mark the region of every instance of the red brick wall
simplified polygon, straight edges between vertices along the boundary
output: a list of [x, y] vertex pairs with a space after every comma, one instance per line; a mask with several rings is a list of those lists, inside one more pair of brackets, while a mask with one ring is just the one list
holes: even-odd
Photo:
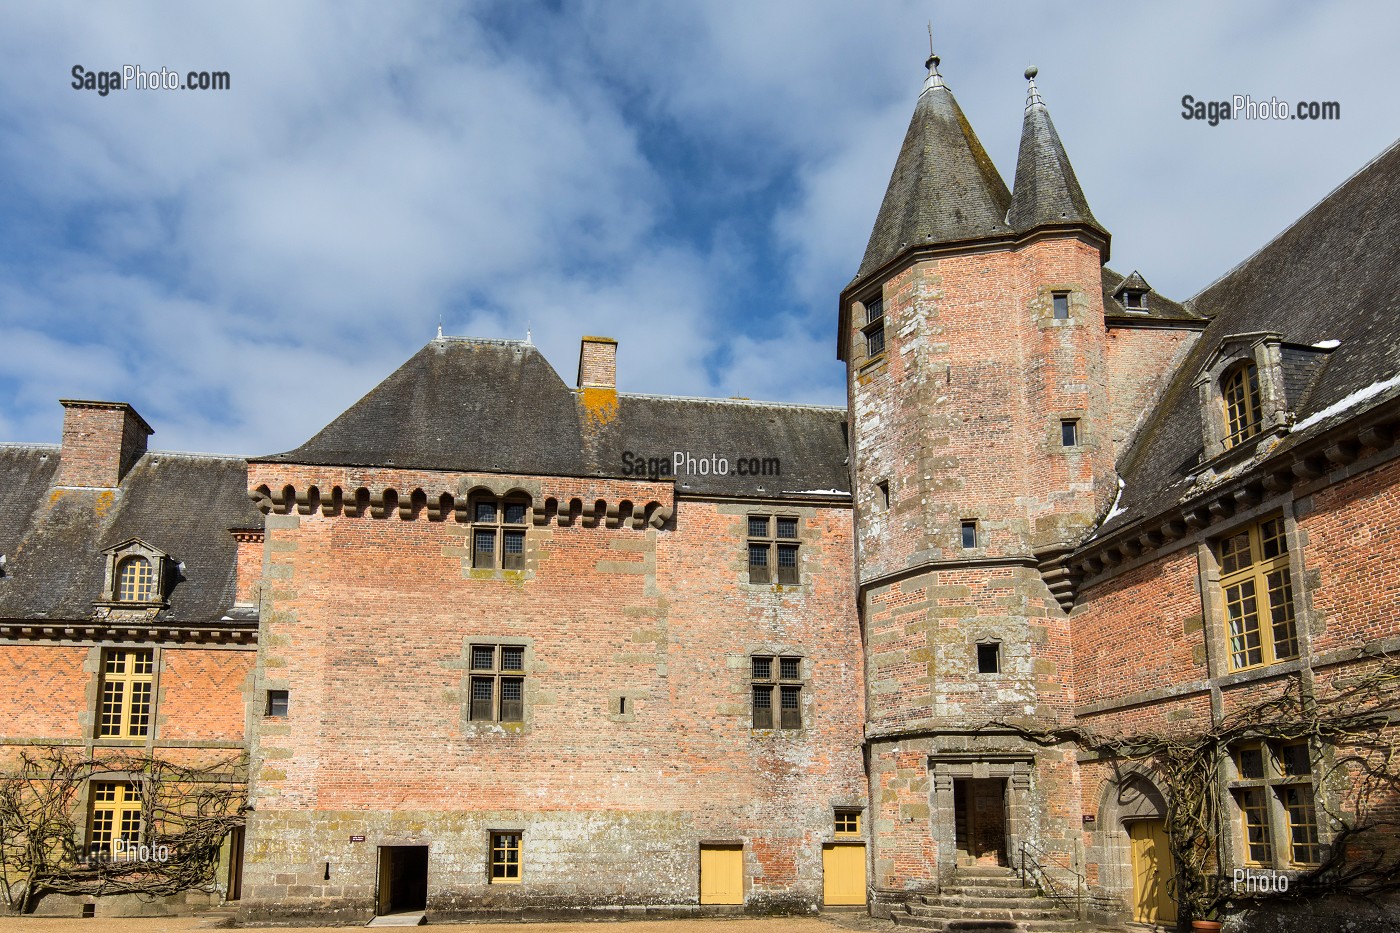
[[168, 648], [161, 652], [160, 692], [158, 706], [158, 742], [211, 741], [244, 742], [255, 652], [251, 650]]
[[[288, 898], [287, 876], [308, 899], [367, 898], [375, 875], [363, 853], [386, 836], [429, 838], [461, 872], [434, 889], [437, 897], [601, 898], [634, 902], [694, 899], [698, 844], [701, 839], [744, 839], [752, 895], [810, 901], [820, 894], [820, 842], [830, 836], [833, 805], [863, 805], [861, 654], [852, 596], [850, 512], [845, 509], [783, 508], [801, 517], [803, 585], [779, 588], [747, 584], [745, 515], [774, 509], [684, 500], [667, 528], [530, 526], [525, 575], [464, 569], [467, 526], [448, 520], [299, 515], [267, 517], [268, 593], [263, 625], [263, 684], [289, 688], [291, 714], [259, 725], [256, 797], [260, 826], [249, 859], [250, 898], [272, 907]], [[526, 723], [522, 731], [463, 721], [465, 647], [480, 637], [527, 645]], [[758, 652], [805, 657], [804, 731], [757, 734], [751, 730], [749, 656]], [[254, 464], [250, 484], [384, 487], [466, 490], [479, 479], [447, 474], [342, 471]], [[532, 882], [512, 893], [484, 887], [481, 830], [491, 818], [524, 822]], [[537, 503], [545, 498], [672, 503], [669, 483], [520, 478], [479, 480], [528, 489]], [[569, 838], [629, 848], [627, 880], [590, 876]], [[322, 851], [354, 864], [339, 884], [322, 884]], [[346, 847], [347, 832], [371, 835], [368, 849]], [[631, 700], [627, 716], [612, 714], [619, 692]], [[658, 821], [670, 827], [662, 837], [645, 835]]]
[[79, 739], [85, 737], [80, 718], [89, 711], [89, 692], [94, 675], [83, 670], [90, 650], [83, 646], [35, 645], [8, 645], [0, 653], [0, 695], [3, 699], [3, 725], [0, 730], [6, 740], [21, 739]]
[[1151, 412], [1166, 384], [1200, 335], [1197, 330], [1109, 327], [1104, 353], [1104, 369], [1112, 415], [1112, 437], [1115, 456], [1123, 451], [1143, 419]]

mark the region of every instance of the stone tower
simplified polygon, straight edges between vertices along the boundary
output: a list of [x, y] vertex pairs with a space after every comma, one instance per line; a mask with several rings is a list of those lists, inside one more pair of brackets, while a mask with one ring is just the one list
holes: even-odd
[[937, 885], [961, 862], [1013, 862], [1023, 845], [1034, 846], [1042, 862], [1079, 866], [1080, 813], [1074, 752], [1036, 747], [1003, 722], [1037, 728], [1068, 722], [1071, 710], [1068, 584], [1056, 558], [1085, 536], [1112, 504], [1117, 487], [1104, 369], [1105, 335], [1101, 272], [1110, 237], [1093, 216], [1029, 70], [1029, 91], [1013, 189], [1009, 191], [945, 82], [934, 55], [858, 274], [841, 295], [838, 356], [847, 363], [860, 610], [866, 649], [869, 759], [876, 899]]

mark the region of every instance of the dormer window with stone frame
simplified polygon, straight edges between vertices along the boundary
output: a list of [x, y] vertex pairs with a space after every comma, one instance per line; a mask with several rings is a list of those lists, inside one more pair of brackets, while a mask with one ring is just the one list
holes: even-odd
[[1260, 438], [1285, 429], [1289, 422], [1283, 374], [1281, 337], [1277, 334], [1259, 333], [1234, 336], [1223, 341], [1196, 380], [1202, 415], [1204, 461], [1210, 461], [1233, 450], [1250, 447]]
[[1142, 314], [1148, 312], [1148, 295], [1150, 287], [1138, 272], [1134, 271], [1122, 280], [1113, 293], [1113, 298], [1120, 302], [1125, 311]]
[[168, 555], [136, 537], [104, 551], [105, 563], [104, 583], [98, 604], [116, 607], [144, 608], [164, 606], [168, 580], [168, 571], [171, 560]]

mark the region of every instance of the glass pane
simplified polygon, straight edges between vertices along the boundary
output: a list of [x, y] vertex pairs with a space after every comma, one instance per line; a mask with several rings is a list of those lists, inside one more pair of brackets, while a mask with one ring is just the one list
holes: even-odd
[[795, 657], [784, 657], [780, 659], [780, 671], [781, 679], [786, 680], [796, 680], [800, 679], [800, 659]]
[[1226, 588], [1226, 599], [1229, 624], [1231, 662], [1234, 669], [1244, 668], [1262, 663], [1261, 636], [1253, 580], [1246, 580], [1239, 584]]
[[1298, 742], [1283, 745], [1278, 748], [1278, 756], [1280, 769], [1283, 775], [1289, 777], [1301, 777], [1310, 776], [1311, 770], [1309, 753], [1306, 743]]
[[1268, 864], [1272, 861], [1271, 848], [1268, 834], [1266, 804], [1263, 793], [1257, 788], [1238, 792], [1238, 801], [1240, 806], [1245, 836], [1247, 861], [1256, 864]]
[[506, 569], [520, 569], [524, 568], [525, 533], [521, 531], [503, 531], [503, 547], [502, 566]]
[[751, 583], [766, 583], [770, 581], [769, 568], [769, 546], [765, 544], [750, 544], [748, 550], [750, 578]]
[[519, 671], [523, 670], [523, 660], [524, 648], [521, 646], [502, 646], [502, 661], [501, 666], [502, 670], [513, 671]]
[[876, 297], [866, 302], [866, 323], [873, 322], [883, 317], [883, 297]]
[[975, 522], [963, 522], [961, 526], [961, 539], [962, 547], [966, 549], [976, 548], [977, 544], [977, 528]]
[[870, 331], [867, 335], [867, 356], [874, 356], [884, 351], [885, 343], [885, 333], [882, 325]]
[[486, 501], [478, 500], [475, 504], [475, 508], [474, 513], [476, 522], [495, 523], [497, 514], [497, 504], [493, 501]]
[[495, 646], [483, 645], [472, 645], [471, 650], [471, 665], [473, 670], [494, 670]]
[[1220, 546], [1221, 573], [1226, 574], [1232, 574], [1249, 566], [1253, 563], [1248, 532], [1242, 532], [1221, 541]]
[[1320, 850], [1311, 785], [1298, 785], [1282, 788], [1279, 795], [1287, 814], [1290, 837], [1290, 860], [1296, 864], [1312, 864], [1320, 861]]
[[777, 537], [785, 539], [795, 539], [797, 536], [797, 520], [794, 518], [783, 518], [781, 517], [777, 519]]
[[152, 683], [146, 682], [132, 684], [128, 736], [148, 736], [150, 716]]
[[492, 706], [494, 687], [494, 679], [487, 677], [473, 677], [471, 683], [470, 719], [474, 721], [490, 721], [494, 718]]
[[750, 537], [768, 537], [769, 518], [766, 516], [750, 516], [748, 520], [748, 533]]
[[501, 678], [501, 722], [523, 722], [523, 678]]
[[1240, 778], [1245, 779], [1260, 779], [1265, 776], [1263, 755], [1260, 746], [1248, 746], [1238, 750], [1236, 757], [1236, 763]]
[[1267, 581], [1275, 660], [1281, 660], [1298, 656], [1298, 641], [1294, 621], [1290, 574], [1287, 569], [1268, 574]]
[[1068, 319], [1069, 313], [1068, 295], [1063, 293], [1057, 293], [1052, 295], [1053, 317], [1056, 319]]
[[103, 686], [103, 693], [99, 736], [116, 736], [120, 735], [122, 717], [124, 706], [124, 685], [120, 682], [105, 682]]
[[504, 508], [504, 519], [506, 523], [515, 524], [525, 523], [526, 507], [526, 503], [514, 502], [507, 502]]
[[134, 674], [149, 675], [153, 673], [153, 650], [149, 649], [145, 649], [132, 652], [132, 671]]
[[788, 729], [801, 728], [800, 693], [801, 687], [784, 685], [781, 689], [781, 728]]
[[1062, 446], [1070, 447], [1077, 445], [1077, 421], [1061, 421], [1062, 433]]
[[479, 568], [492, 568], [495, 564], [494, 558], [495, 546], [495, 530], [474, 530], [474, 545], [473, 566]]
[[1287, 546], [1284, 525], [1282, 518], [1276, 518], [1265, 522], [1260, 525], [1261, 550], [1264, 559], [1272, 559], [1287, 553]]
[[797, 561], [798, 545], [778, 545], [777, 549], [778, 567], [778, 582], [785, 584], [794, 584], [798, 583]]
[[760, 680], [767, 680], [772, 678], [772, 657], [752, 657], [752, 673], [753, 679]]
[[752, 689], [753, 711], [753, 729], [773, 729], [772, 708], [772, 687], [755, 685]]

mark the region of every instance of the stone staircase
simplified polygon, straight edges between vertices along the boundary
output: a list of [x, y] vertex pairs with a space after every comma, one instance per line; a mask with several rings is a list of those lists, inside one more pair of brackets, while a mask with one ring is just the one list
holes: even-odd
[[1076, 919], [1073, 911], [1053, 898], [1041, 896], [1035, 888], [1024, 886], [1009, 867], [977, 866], [959, 869], [938, 895], [916, 895], [891, 913], [897, 926], [957, 933], [1065, 933], [1093, 928]]

